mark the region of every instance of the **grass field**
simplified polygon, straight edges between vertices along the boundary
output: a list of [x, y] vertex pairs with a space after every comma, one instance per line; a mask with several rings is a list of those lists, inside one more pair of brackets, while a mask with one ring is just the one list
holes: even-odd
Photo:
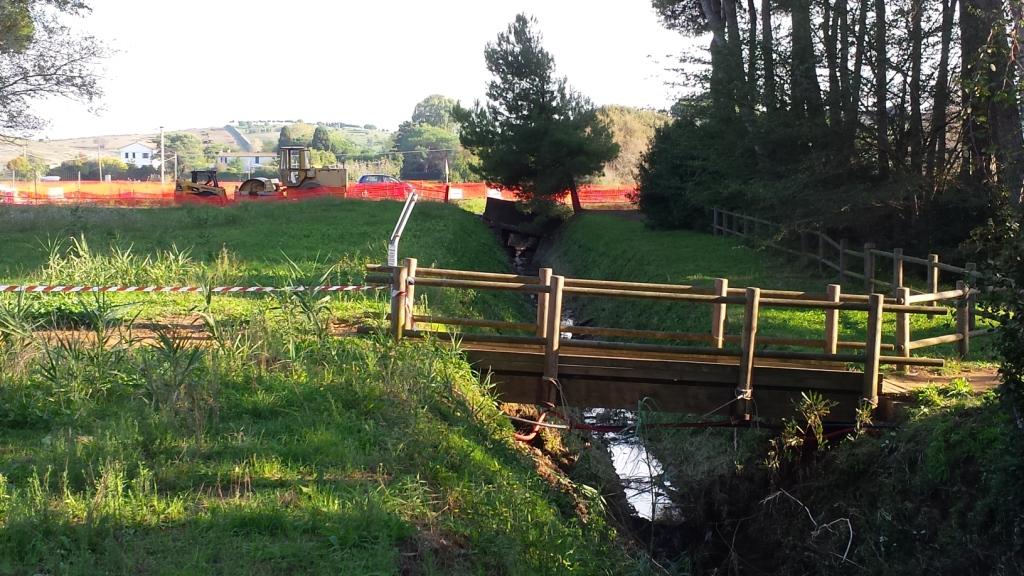
[[[340, 316], [380, 315], [384, 301], [356, 296], [326, 299], [302, 293], [268, 298], [162, 299], [135, 307], [152, 316], [190, 314], [209, 336], [201, 345], [173, 328], [160, 329], [144, 344], [131, 339], [132, 316], [117, 312], [137, 295], [109, 299], [0, 296], [0, 574], [620, 574], [643, 570], [643, 563], [627, 557], [602, 518], [600, 499], [589, 490], [556, 488], [540, 477], [527, 451], [512, 440], [511, 428], [450, 342], [393, 343], [387, 337], [333, 338], [329, 327]], [[338, 281], [359, 280], [363, 261], [379, 259], [400, 207], [391, 203], [317, 201], [299, 204], [143, 210], [71, 208], [0, 209], [1, 282], [186, 283], [209, 281], [270, 284], [316, 280], [328, 268]], [[503, 272], [507, 264], [489, 231], [472, 215], [454, 207], [426, 204], [417, 207], [401, 249], [424, 263]], [[474, 294], [458, 300], [441, 293], [430, 303], [440, 309], [515, 316], [524, 303]], [[78, 306], [84, 338], [37, 331], [56, 309]], [[57, 238], [83, 238], [88, 248], [66, 243], [54, 251], [39, 248]]]
[[[711, 288], [716, 277], [728, 278], [732, 287], [752, 286], [823, 293], [834, 278], [820, 277], [771, 251], [748, 247], [734, 239], [683, 230], [650, 230], [639, 220], [593, 213], [572, 219], [541, 257], [558, 273], [574, 277], [631, 281], [688, 284]], [[593, 319], [596, 325], [706, 333], [710, 331], [711, 306], [699, 304], [643, 301], [641, 305], [625, 299], [574, 298], [566, 302], [580, 320]], [[764, 308], [759, 315], [759, 336], [802, 338], [823, 338], [824, 313], [820, 311]], [[952, 315], [930, 317], [914, 314], [911, 318], [913, 339], [953, 333], [956, 325]], [[847, 312], [840, 315], [840, 339], [864, 340], [867, 313]], [[742, 327], [742, 306], [730, 306], [726, 333], [738, 335]], [[991, 356], [987, 341], [979, 339], [974, 342], [971, 359], [983, 361]], [[916, 355], [951, 356], [955, 353], [951, 345], [920, 350]], [[890, 343], [894, 340], [895, 317], [886, 315], [884, 333]]]

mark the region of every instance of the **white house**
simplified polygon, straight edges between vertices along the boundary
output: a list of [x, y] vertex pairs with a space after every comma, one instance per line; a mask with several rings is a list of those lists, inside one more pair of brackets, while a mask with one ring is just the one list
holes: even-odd
[[272, 166], [277, 160], [277, 154], [273, 152], [219, 152], [217, 159], [219, 167], [225, 167], [236, 159], [241, 160], [244, 168], [247, 172], [259, 168]]
[[135, 142], [119, 149], [119, 158], [129, 165], [159, 167], [159, 149], [142, 142]]

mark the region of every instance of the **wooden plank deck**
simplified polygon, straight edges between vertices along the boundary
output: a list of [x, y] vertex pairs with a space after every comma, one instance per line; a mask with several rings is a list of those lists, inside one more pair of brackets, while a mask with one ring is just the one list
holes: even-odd
[[[735, 398], [740, 369], [737, 358], [686, 356], [669, 353], [575, 349], [566, 341], [559, 356], [558, 375], [560, 393], [552, 397], [550, 386], [542, 381], [544, 354], [539, 346], [484, 343], [464, 343], [463, 347], [474, 365], [495, 387], [499, 398], [506, 402], [539, 403], [550, 401], [570, 406], [636, 409], [644, 398], [657, 410], [721, 416], [728, 416]], [[835, 421], [852, 421], [862, 392], [863, 373], [846, 370], [843, 366], [820, 362], [794, 367], [792, 362], [755, 359], [753, 374], [753, 407], [757, 417], [771, 420], [794, 415], [794, 401], [801, 391], [815, 391], [838, 404], [830, 416]]]

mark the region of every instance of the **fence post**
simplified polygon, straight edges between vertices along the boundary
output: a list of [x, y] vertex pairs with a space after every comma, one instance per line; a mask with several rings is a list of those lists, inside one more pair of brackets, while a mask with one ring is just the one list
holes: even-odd
[[[825, 314], [825, 339], [824, 352], [828, 354], [836, 354], [838, 350], [839, 318], [839, 309], [826, 309]], [[841, 285], [837, 284], [831, 284], [827, 286], [828, 301], [838, 303], [841, 298]]]
[[848, 246], [848, 240], [844, 238], [839, 241], [839, 258], [838, 262], [839, 266], [839, 273], [838, 284], [842, 284], [845, 280], [847, 274], [848, 266], [847, 252]]
[[[977, 330], [977, 315], [975, 314], [976, 302], [976, 294], [971, 294], [969, 298], [970, 302], [970, 330]], [[965, 266], [966, 271], [968, 272], [967, 276], [968, 280], [967, 281], [969, 286], [975, 284], [975, 275], [970, 273], [976, 272], [978, 266], [973, 262], [968, 262]]]
[[393, 274], [393, 281], [391, 293], [391, 329], [393, 337], [399, 341], [403, 336], [405, 324], [404, 318], [405, 312], [405, 297], [408, 286], [408, 266], [399, 266], [394, 269]]
[[[911, 332], [910, 325], [910, 314], [903, 312], [896, 312], [896, 338], [897, 342], [896, 353], [905, 358], [909, 358], [911, 356], [909, 346]], [[897, 298], [898, 304], [906, 304], [910, 296], [910, 288], [902, 287], [897, 290]], [[903, 365], [900, 370], [904, 373], [909, 373], [910, 369], [909, 365]]]
[[869, 297], [869, 305], [863, 387], [862, 394], [865, 401], [870, 402], [872, 406], [877, 406], [878, 399], [879, 361], [881, 349], [883, 308], [884, 296], [878, 293], [872, 293]]
[[745, 421], [751, 419], [753, 373], [759, 310], [760, 288], [747, 288], [744, 317], [744, 327], [741, 339], [741, 352], [739, 368], [739, 379], [736, 394], [737, 399], [734, 414]]
[[892, 282], [893, 296], [897, 295], [898, 288], [903, 287], [904, 276], [903, 273], [903, 252], [902, 248], [893, 248], [893, 278]]
[[868, 294], [873, 293], [874, 289], [875, 269], [875, 256], [873, 252], [875, 245], [872, 243], [865, 243], [863, 248], [864, 254], [864, 270], [865, 290]]
[[[548, 292], [541, 292], [537, 294], [537, 316], [536, 337], [546, 338], [547, 333], [547, 315], [549, 303], [549, 296]], [[552, 268], [539, 268], [538, 275], [539, 285], [549, 287], [551, 286], [552, 272]]]
[[971, 312], [969, 306], [971, 302], [969, 287], [964, 281], [957, 281], [956, 288], [963, 291], [963, 295], [957, 300], [957, 308], [956, 321], [957, 333], [962, 337], [958, 342], [958, 353], [961, 358], [966, 358], [970, 350], [970, 320]]
[[548, 399], [553, 403], [557, 403], [557, 383], [561, 335], [561, 325], [562, 297], [564, 285], [564, 276], [552, 276], [549, 289], [549, 298], [547, 308], [545, 348], [543, 376], [544, 382], [550, 386], [548, 393]]
[[[724, 339], [727, 309], [727, 305], [723, 303], [713, 305], [712, 310], [712, 320], [711, 333], [713, 340], [713, 345], [720, 349], [724, 347]], [[726, 297], [728, 294], [728, 279], [724, 278], [715, 278], [714, 285], [715, 294], [720, 297]]]
[[818, 272], [822, 274], [824, 267], [824, 247], [825, 243], [823, 234], [821, 232], [817, 232], [818, 238], [817, 254], [818, 266]]
[[929, 254], [928, 259], [929, 263], [928, 268], [928, 292], [935, 293], [939, 291], [939, 284], [940, 270], [938, 266], [939, 262], [939, 255], [935, 254]]
[[719, 227], [720, 216], [719, 214], [719, 210], [716, 206], [713, 210], [713, 225], [712, 227], [713, 235], [723, 235]]
[[415, 330], [415, 324], [414, 318], [415, 312], [415, 279], [418, 265], [416, 258], [407, 258], [403, 261], [407, 271], [406, 273], [407, 277], [406, 289], [404, 323], [405, 330]]
[[800, 239], [800, 252], [804, 262], [805, 267], [810, 264], [809, 249], [807, 237], [807, 233], [804, 229], [799, 231]]

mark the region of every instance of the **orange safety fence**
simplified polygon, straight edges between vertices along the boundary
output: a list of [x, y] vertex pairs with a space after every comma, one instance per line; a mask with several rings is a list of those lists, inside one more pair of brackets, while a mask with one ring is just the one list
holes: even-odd
[[[173, 183], [130, 181], [40, 181], [36, 182], [16, 182], [14, 187], [0, 183], [0, 204], [39, 205], [86, 203], [108, 206], [160, 206], [193, 203], [224, 205], [245, 201], [271, 202], [276, 201], [292, 201], [315, 197], [332, 197], [371, 200], [403, 200], [415, 189], [421, 200], [443, 202], [471, 199], [485, 199], [489, 197], [510, 200], [516, 199], [514, 192], [490, 187], [483, 183], [446, 183], [433, 181], [412, 181], [393, 183], [351, 184], [345, 189], [322, 187], [305, 190], [290, 190], [285, 194], [252, 197], [234, 194], [238, 183], [222, 182], [228, 197], [200, 197], [175, 193]], [[582, 205], [627, 204], [635, 201], [636, 191], [634, 187], [585, 185], [578, 190]], [[568, 204], [570, 200], [567, 194], [561, 201]]]

